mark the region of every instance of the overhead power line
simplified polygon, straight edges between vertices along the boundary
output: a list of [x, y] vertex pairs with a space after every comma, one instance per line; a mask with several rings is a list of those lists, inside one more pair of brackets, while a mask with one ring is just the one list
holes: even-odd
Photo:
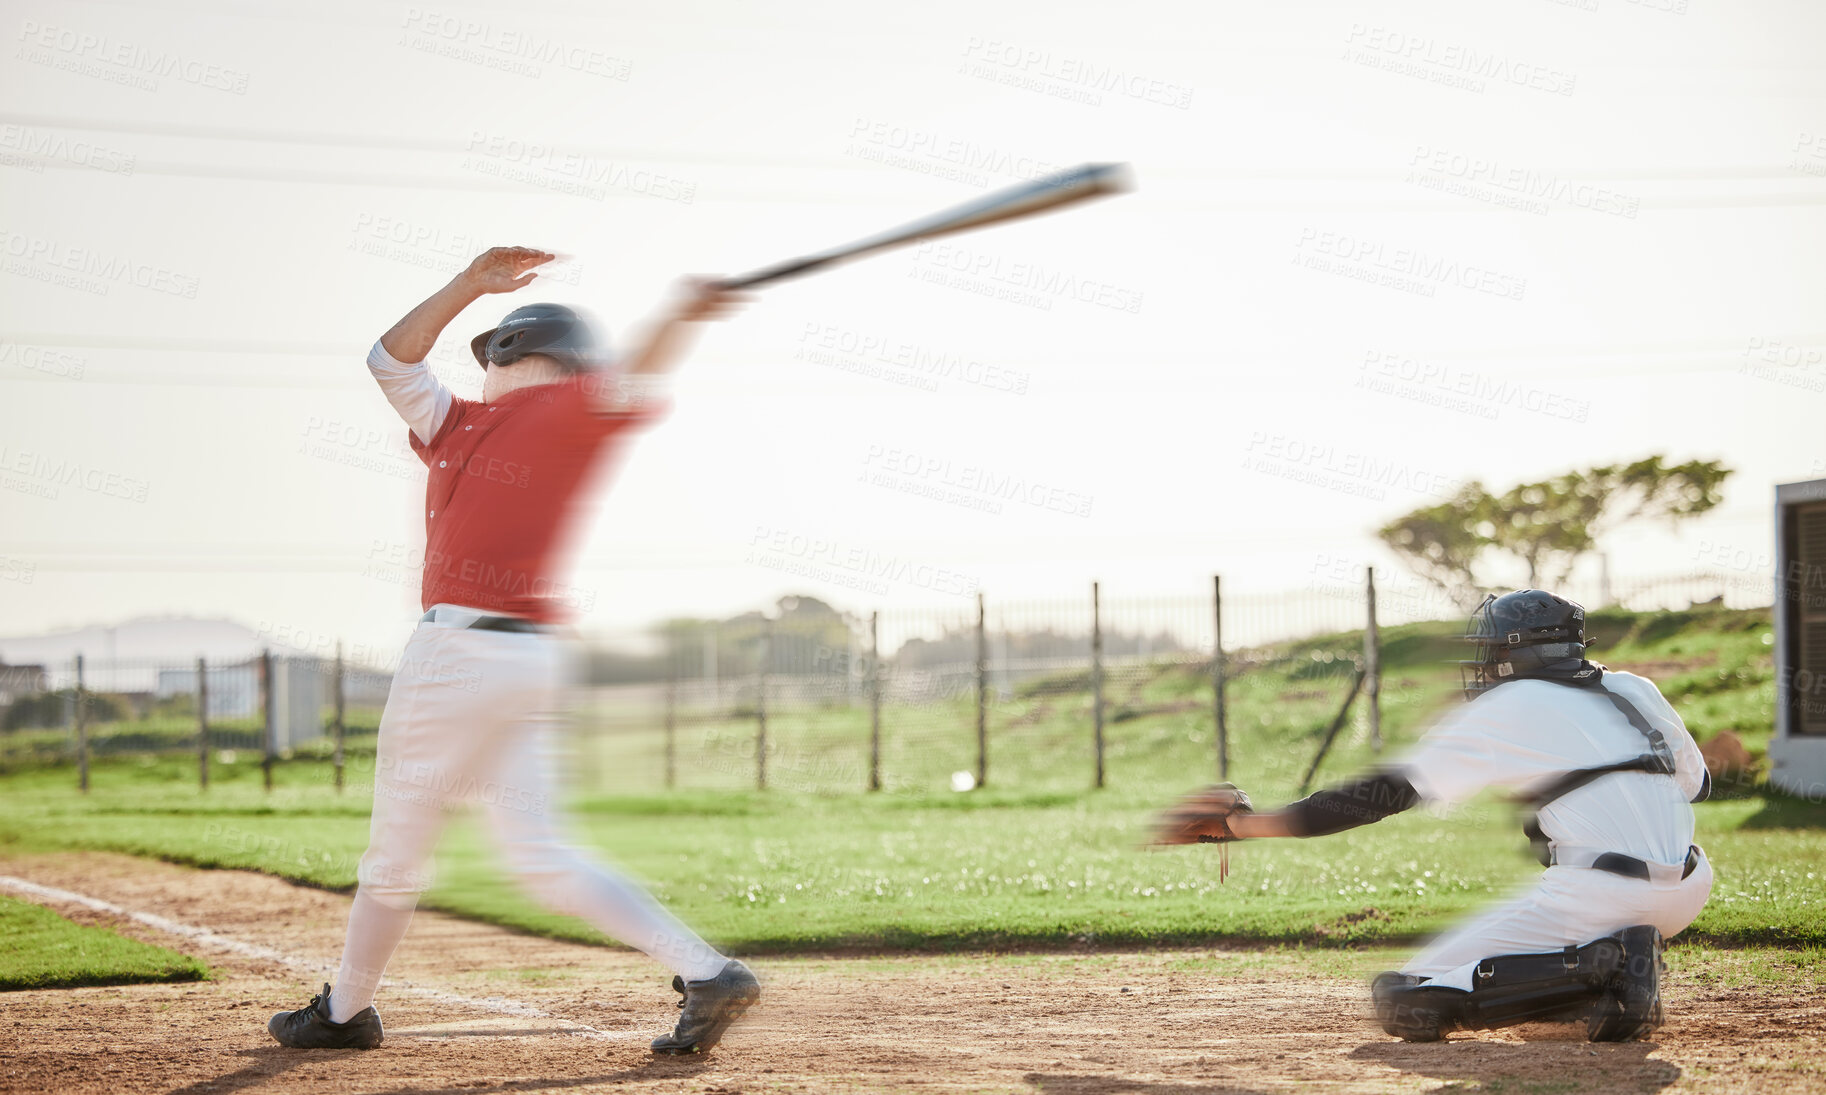
[[[461, 155], [472, 150], [463, 138], [311, 131], [291, 131], [0, 111], [0, 122], [36, 127], [130, 134], [163, 138]], [[1698, 207], [1826, 204], [1826, 180], [1774, 164], [1660, 168], [1528, 165], [1534, 174], [1568, 180], [1644, 183], [1750, 182], [1799, 184], [1818, 188], [1793, 194], [1647, 199], [1646, 207]], [[175, 176], [537, 193], [541, 188], [483, 175], [472, 179], [249, 164], [220, 165], [139, 161], [134, 172]], [[688, 147], [642, 150], [517, 136], [516, 140], [573, 155], [631, 163], [671, 163], [742, 168], [767, 167], [879, 174], [883, 164], [854, 158], [708, 154]], [[1169, 163], [1153, 163], [1148, 166], [1149, 178], [1204, 184], [1265, 182], [1284, 183], [1349, 183], [1400, 182], [1408, 172], [1407, 166], [1349, 169], [1231, 165], [1219, 170], [1190, 169]], [[1387, 208], [1448, 208], [1465, 212], [1494, 211], [1467, 202], [1403, 199]], [[777, 194], [750, 193], [728, 195], [753, 200], [828, 201], [796, 191]], [[45, 161], [47, 168], [90, 170], [84, 166]], [[845, 202], [864, 200], [840, 192], [834, 199]], [[1227, 208], [1224, 203], [1195, 204], [1199, 208]], [[1240, 208], [1261, 208], [1261, 203], [1244, 203]]]

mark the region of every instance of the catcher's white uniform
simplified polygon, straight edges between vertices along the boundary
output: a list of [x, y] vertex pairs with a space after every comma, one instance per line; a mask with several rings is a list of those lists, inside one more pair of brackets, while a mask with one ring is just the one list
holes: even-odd
[[[1705, 781], [1705, 762], [1682, 721], [1651, 681], [1633, 674], [1606, 670], [1601, 685], [1628, 699], [1665, 738], [1676, 762], [1673, 776], [1637, 771], [1609, 772], [1542, 807], [1537, 818], [1556, 859], [1530, 891], [1452, 928], [1416, 955], [1401, 971], [1430, 979], [1433, 984], [1470, 991], [1473, 970], [1482, 959], [1501, 955], [1542, 953], [1591, 942], [1633, 925], [1653, 925], [1668, 938], [1695, 920], [1709, 895], [1714, 875], [1703, 854], [1684, 876], [1694, 831], [1693, 800]], [[1593, 690], [1536, 679], [1510, 681], [1451, 712], [1394, 765], [1426, 802], [1441, 809], [1467, 801], [1487, 787], [1525, 794], [1543, 789], [1570, 772], [1625, 761], [1644, 753], [1644, 739], [1606, 698]], [[1582, 866], [1606, 851], [1646, 861], [1652, 878], [1643, 880]]]

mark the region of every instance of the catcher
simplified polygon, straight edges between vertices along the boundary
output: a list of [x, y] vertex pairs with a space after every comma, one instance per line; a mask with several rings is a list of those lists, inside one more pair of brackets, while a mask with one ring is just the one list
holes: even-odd
[[1582, 606], [1542, 590], [1522, 590], [1484, 599], [1465, 638], [1476, 644], [1476, 659], [1462, 663], [1467, 706], [1447, 716], [1398, 762], [1269, 813], [1254, 813], [1247, 795], [1226, 784], [1190, 796], [1163, 817], [1158, 838], [1163, 843], [1225, 842], [1243, 839], [1323, 836], [1380, 820], [1424, 801], [1439, 808], [1462, 803], [1488, 787], [1514, 792], [1528, 811], [1524, 828], [1546, 870], [1530, 892], [1471, 918], [1433, 941], [1398, 972], [1382, 973], [1371, 984], [1376, 1017], [1387, 1032], [1409, 1041], [1436, 1041], [1453, 1031], [1491, 1029], [1532, 1021], [1584, 1019], [1591, 1041], [1626, 1041], [1645, 1037], [1661, 1025], [1662, 942], [1694, 921], [1711, 891], [1713, 870], [1693, 840], [1693, 803], [1708, 796], [1711, 784], [1702, 757], [1679, 717], [1650, 680], [1587, 661]]

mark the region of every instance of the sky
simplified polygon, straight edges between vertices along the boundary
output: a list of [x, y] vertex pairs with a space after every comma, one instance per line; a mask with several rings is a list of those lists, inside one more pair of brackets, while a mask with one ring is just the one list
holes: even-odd
[[863, 235], [1077, 162], [1131, 163], [1135, 192], [1060, 214], [903, 250], [767, 289], [745, 313], [706, 332], [681, 373], [670, 417], [634, 443], [581, 533], [574, 584], [585, 632], [623, 636], [667, 615], [730, 615], [808, 592], [846, 608], [968, 613], [976, 590], [997, 602], [1083, 598], [1202, 597], [1217, 572], [1230, 589], [1270, 594], [1366, 564], [1400, 572], [1373, 529], [1474, 479], [1495, 487], [1655, 451], [1734, 467], [1722, 508], [1677, 530], [1642, 522], [1606, 542], [1613, 574], [1767, 573], [1775, 483], [1826, 477], [1826, 61], [1826, 11], [1806, 3], [1616, 0], [1247, 5], [1197, 3], [637, 4], [7, 3], [0, 14], [0, 460], [0, 635], [165, 615], [229, 617], [264, 631], [385, 646], [402, 642], [416, 620], [423, 470], [361, 362], [378, 335], [488, 245], [522, 243], [568, 256], [532, 289], [477, 302], [447, 332], [430, 361], [460, 395], [480, 392], [466, 342], [515, 305], [539, 298], [589, 306], [626, 346], [680, 275], [742, 271]]

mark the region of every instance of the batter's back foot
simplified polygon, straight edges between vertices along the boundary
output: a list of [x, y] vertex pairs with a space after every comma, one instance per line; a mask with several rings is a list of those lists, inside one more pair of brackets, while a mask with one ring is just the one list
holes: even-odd
[[760, 997], [760, 987], [757, 977], [741, 962], [732, 958], [714, 978], [687, 983], [675, 976], [671, 986], [683, 996], [679, 1004], [682, 1012], [674, 1031], [652, 1041], [653, 1053], [673, 1055], [695, 1053], [707, 1050], [718, 1044], [729, 1027], [739, 1020]]

